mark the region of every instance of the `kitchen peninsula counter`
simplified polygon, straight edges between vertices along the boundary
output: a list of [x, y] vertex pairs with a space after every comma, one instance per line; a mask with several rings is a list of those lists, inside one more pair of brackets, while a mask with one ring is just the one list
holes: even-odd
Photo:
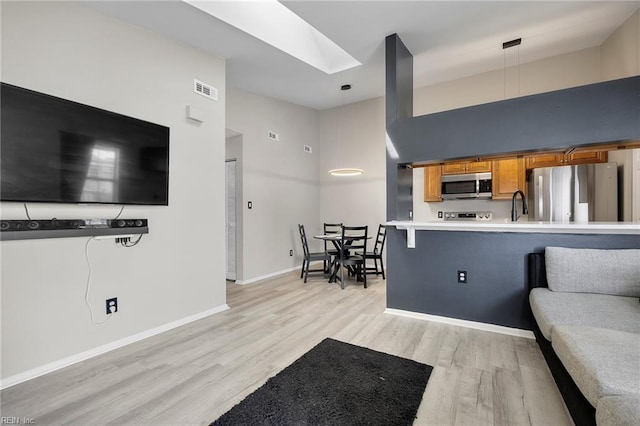
[[[460, 320], [525, 330], [532, 330], [531, 314], [528, 301], [529, 287], [527, 276], [528, 253], [542, 253], [547, 246], [568, 247], [585, 247], [597, 249], [611, 249], [640, 248], [640, 222], [608, 223], [543, 223], [524, 221], [515, 223], [500, 221], [439, 221], [388, 221], [386, 250], [396, 258], [396, 267], [387, 269], [387, 305], [388, 311], [433, 319]], [[458, 282], [460, 272], [464, 272], [465, 282]]]

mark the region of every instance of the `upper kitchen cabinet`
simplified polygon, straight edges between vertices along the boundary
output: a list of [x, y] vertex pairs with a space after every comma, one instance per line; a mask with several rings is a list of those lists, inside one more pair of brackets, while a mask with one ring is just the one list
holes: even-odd
[[441, 202], [442, 200], [441, 188], [442, 188], [441, 180], [442, 172], [440, 165], [433, 165], [424, 167], [424, 202]]
[[526, 192], [525, 183], [525, 162], [524, 158], [511, 158], [492, 161], [492, 200], [498, 200], [511, 199], [514, 192], [518, 190]]
[[457, 174], [472, 173], [491, 172], [491, 162], [487, 161], [468, 161], [466, 162], [457, 162], [449, 163], [442, 165], [442, 174], [444, 175]]
[[608, 158], [607, 151], [583, 151], [575, 151], [567, 155], [567, 165], [581, 164], [602, 163], [607, 162]]
[[526, 169], [557, 166], [582, 164], [599, 163], [607, 162], [607, 151], [602, 150], [584, 149], [578, 149], [567, 153], [559, 152], [545, 153], [526, 157]]

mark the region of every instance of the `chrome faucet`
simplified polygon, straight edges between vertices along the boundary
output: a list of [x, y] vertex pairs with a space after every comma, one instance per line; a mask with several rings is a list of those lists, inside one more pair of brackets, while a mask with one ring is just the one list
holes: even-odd
[[522, 201], [522, 214], [524, 215], [528, 214], [528, 209], [524, 193], [520, 190], [516, 190], [518, 191], [515, 191], [512, 197], [512, 201], [511, 218], [512, 222], [516, 222], [518, 219], [518, 217], [516, 205], [516, 199], [518, 194], [520, 194]]

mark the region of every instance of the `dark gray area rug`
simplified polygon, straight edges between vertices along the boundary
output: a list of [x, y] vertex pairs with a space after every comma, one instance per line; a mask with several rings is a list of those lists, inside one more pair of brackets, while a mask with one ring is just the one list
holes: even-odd
[[210, 425], [412, 425], [433, 367], [418, 362], [327, 338], [272, 378]]

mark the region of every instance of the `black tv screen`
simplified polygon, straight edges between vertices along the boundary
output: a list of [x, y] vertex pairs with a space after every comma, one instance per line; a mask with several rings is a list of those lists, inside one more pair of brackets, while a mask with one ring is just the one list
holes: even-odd
[[0, 196], [2, 201], [67, 203], [131, 204], [144, 205], [168, 205], [169, 141], [169, 128], [82, 104], [2, 83], [0, 97], [1, 106], [0, 151], [1, 189]]

